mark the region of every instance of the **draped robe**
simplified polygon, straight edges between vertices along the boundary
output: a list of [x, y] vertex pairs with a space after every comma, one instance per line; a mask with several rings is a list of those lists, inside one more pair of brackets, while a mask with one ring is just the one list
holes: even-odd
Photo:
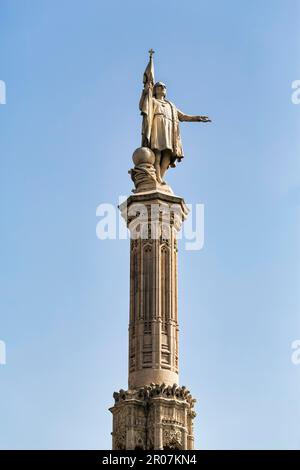
[[[180, 161], [184, 157], [179, 126], [179, 121], [190, 121], [192, 116], [187, 115], [181, 111], [171, 102], [165, 99], [163, 100], [159, 100], [152, 95], [152, 89], [150, 98], [147, 91], [143, 92], [140, 103], [141, 114], [143, 115], [142, 136], [142, 145], [158, 151], [170, 150], [171, 154], [171, 161], [170, 166], [176, 166], [176, 161]], [[147, 102], [147, 112], [143, 112], [143, 103]]]

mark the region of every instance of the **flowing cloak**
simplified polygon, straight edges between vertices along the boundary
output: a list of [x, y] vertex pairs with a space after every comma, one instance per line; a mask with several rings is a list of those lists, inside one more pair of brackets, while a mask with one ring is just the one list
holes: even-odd
[[159, 100], [151, 95], [151, 100], [148, 92], [144, 90], [142, 96], [144, 106], [140, 113], [143, 115], [142, 134], [142, 145], [158, 151], [171, 150], [171, 161], [170, 166], [175, 167], [176, 165], [176, 161], [180, 161], [184, 157], [182, 144], [180, 135], [179, 122], [185, 120], [185, 114], [178, 109], [176, 107], [173, 103], [167, 100]]
[[177, 160], [180, 161], [183, 157], [183, 149], [180, 135], [179, 122], [184, 116], [184, 113], [177, 109], [173, 103], [167, 100], [159, 100], [152, 97], [153, 115], [150, 139], [150, 148], [153, 150], [157, 150], [161, 151], [166, 150], [171, 150], [171, 161], [170, 166], [175, 166]]

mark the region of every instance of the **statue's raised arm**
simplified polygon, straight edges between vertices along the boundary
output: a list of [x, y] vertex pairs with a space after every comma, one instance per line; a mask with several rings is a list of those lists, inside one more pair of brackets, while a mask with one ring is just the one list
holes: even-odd
[[142, 126], [142, 146], [150, 147], [151, 130], [153, 117], [153, 91], [155, 79], [154, 78], [153, 49], [149, 49], [149, 62], [145, 70], [143, 77], [143, 82], [144, 86], [140, 100], [139, 104], [139, 108], [143, 117]]

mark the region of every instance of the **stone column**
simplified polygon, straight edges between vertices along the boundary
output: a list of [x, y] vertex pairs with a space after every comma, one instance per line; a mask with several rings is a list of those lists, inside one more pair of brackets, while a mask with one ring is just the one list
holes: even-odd
[[183, 199], [179, 197], [154, 191], [147, 194], [137, 194], [128, 198], [120, 207], [121, 212], [126, 221], [131, 234], [130, 251], [130, 309], [129, 332], [129, 388], [136, 388], [153, 383], [164, 383], [168, 385], [178, 384], [178, 344], [177, 340], [178, 330], [177, 295], [177, 242], [176, 235], [187, 215], [188, 211]]
[[177, 263], [177, 234], [189, 212], [183, 198], [174, 195], [170, 187], [157, 183], [153, 165], [155, 157], [149, 148], [136, 149], [133, 158], [136, 167], [130, 172], [135, 185], [135, 194], [129, 197], [119, 208], [126, 222], [130, 232], [130, 300], [128, 368], [129, 366], [128, 389], [114, 393], [115, 405], [109, 409], [113, 415], [113, 449], [164, 449], [193, 449], [193, 434], [192, 421], [195, 416], [193, 409], [195, 401], [185, 386], [179, 386], [178, 320]]

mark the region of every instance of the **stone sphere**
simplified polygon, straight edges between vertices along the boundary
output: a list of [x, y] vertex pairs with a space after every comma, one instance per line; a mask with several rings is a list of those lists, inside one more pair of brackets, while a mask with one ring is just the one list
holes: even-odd
[[145, 163], [154, 164], [155, 160], [155, 155], [153, 151], [149, 148], [145, 147], [140, 147], [135, 150], [132, 157], [135, 166]]

